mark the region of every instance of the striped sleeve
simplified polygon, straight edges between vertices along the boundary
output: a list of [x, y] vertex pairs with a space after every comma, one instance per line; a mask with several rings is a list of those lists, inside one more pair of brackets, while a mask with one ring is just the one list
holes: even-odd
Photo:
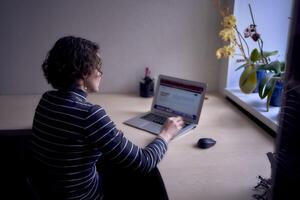
[[167, 142], [163, 138], [159, 137], [156, 138], [144, 148], [140, 148], [127, 139], [120, 130], [117, 129], [116, 126], [106, 113], [104, 109], [99, 106], [93, 106], [89, 115], [86, 120], [86, 132], [89, 143], [92, 143], [93, 148], [98, 149], [102, 152], [105, 157], [124, 168], [128, 168], [142, 172], [146, 173], [152, 170], [163, 157], [167, 150]]

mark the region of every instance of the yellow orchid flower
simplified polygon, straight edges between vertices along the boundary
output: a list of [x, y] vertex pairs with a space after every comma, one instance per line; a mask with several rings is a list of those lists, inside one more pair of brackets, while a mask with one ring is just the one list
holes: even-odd
[[227, 46], [222, 47], [224, 48], [224, 51], [227, 57], [232, 56], [233, 56], [235, 52], [235, 48], [232, 46], [229, 45]]
[[219, 35], [223, 41], [233, 41], [235, 38], [235, 30], [232, 28], [226, 28], [222, 30], [219, 32]]
[[227, 16], [225, 16], [223, 20], [223, 23], [224, 27], [228, 28], [232, 28], [236, 26], [236, 20], [235, 16], [231, 15]]
[[227, 45], [229, 46], [225, 46], [221, 48], [220, 48], [216, 51], [216, 55], [217, 59], [226, 58], [233, 55], [235, 51], [235, 48], [233, 46]]
[[223, 48], [219, 48], [218, 50], [217, 48], [216, 55], [217, 59], [219, 59], [223, 58]]

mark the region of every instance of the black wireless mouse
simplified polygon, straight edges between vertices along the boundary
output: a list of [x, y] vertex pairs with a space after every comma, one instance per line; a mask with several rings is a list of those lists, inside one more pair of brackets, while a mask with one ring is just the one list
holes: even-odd
[[216, 143], [216, 141], [211, 138], [200, 138], [197, 143], [197, 145], [199, 148], [206, 149], [211, 147], [215, 145]]

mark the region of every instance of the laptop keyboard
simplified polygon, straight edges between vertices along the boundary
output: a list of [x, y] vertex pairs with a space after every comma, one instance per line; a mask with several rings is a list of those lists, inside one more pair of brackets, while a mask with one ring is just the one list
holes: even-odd
[[[164, 123], [167, 119], [168, 118], [163, 116], [152, 114], [154, 113], [150, 113], [146, 115], [141, 117], [143, 119], [153, 122], [158, 124], [163, 125]], [[183, 127], [183, 128], [187, 126], [188, 125], [190, 124], [186, 123], [185, 123]]]
[[161, 124], [161, 125], [166, 121], [167, 117], [157, 115], [150, 113], [140, 118], [156, 123]]

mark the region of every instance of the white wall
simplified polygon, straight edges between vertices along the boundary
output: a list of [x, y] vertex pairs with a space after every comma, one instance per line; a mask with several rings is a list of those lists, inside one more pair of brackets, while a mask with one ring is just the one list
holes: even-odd
[[[235, 0], [234, 7], [234, 14], [237, 19], [237, 26], [240, 32], [243, 34], [244, 29], [252, 23], [251, 15], [250, 14], [248, 4], [250, 3], [254, 17], [255, 22], [257, 26], [257, 30], [261, 35], [261, 37], [264, 43], [263, 47], [264, 51], [272, 51], [277, 50], [279, 51], [278, 56], [271, 57], [273, 59], [277, 59], [281, 61], [285, 61], [286, 51], [288, 39], [289, 28], [291, 13], [291, 9], [293, 0]], [[236, 62], [236, 57], [229, 60], [228, 69], [227, 84], [227, 88], [237, 88], [239, 84], [239, 77], [243, 70], [235, 71], [235, 70], [240, 64]], [[251, 52], [252, 48], [258, 48], [258, 44], [249, 38], [245, 40], [247, 41]]]
[[41, 93], [49, 88], [43, 76], [40, 66], [47, 52], [59, 37], [67, 35], [74, 35], [84, 37], [100, 44], [103, 61], [104, 76], [101, 88], [101, 92], [137, 92], [139, 79], [143, 76], [145, 66], [149, 66], [156, 77], [161, 73], [199, 81], [208, 82], [208, 90], [218, 90], [219, 63], [215, 58], [215, 49], [221, 45], [217, 35], [219, 27], [219, 16], [211, 0], [47, 0], [0, 0], [0, 45], [0, 94], [24, 94]]

